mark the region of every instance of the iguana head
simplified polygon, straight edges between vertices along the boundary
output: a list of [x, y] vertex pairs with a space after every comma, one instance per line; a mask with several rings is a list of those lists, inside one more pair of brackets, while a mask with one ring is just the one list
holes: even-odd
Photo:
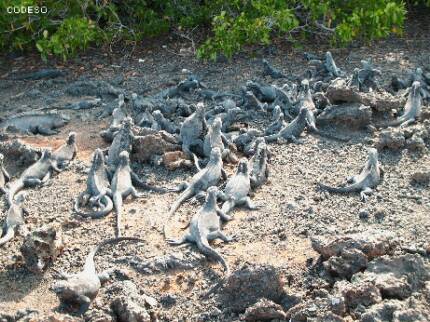
[[413, 97], [414, 95], [414, 97], [418, 95], [420, 95], [420, 89], [421, 85], [419, 81], [414, 81], [411, 87], [411, 93]]
[[76, 140], [76, 132], [72, 131], [73, 132], [70, 132], [68, 136], [67, 143], [68, 144], [70, 145], [75, 144]]
[[122, 124], [125, 129], [130, 129], [132, 124], [133, 124], [133, 121], [131, 117], [126, 117], [122, 120]]
[[163, 116], [161, 111], [159, 110], [155, 110], [152, 114], [155, 120], [160, 121], [158, 120], [162, 120]]
[[329, 51], [327, 51], [325, 55], [325, 58], [327, 62], [333, 62], [333, 58], [331, 52]]
[[50, 149], [45, 149], [42, 153], [41, 159], [45, 160], [50, 158], [52, 157], [52, 153]]
[[299, 115], [298, 116], [300, 119], [305, 118], [308, 111], [308, 109], [304, 106], [302, 106], [299, 112]]
[[129, 153], [126, 151], [122, 151], [119, 155], [120, 164], [125, 165], [127, 165], [129, 162]]
[[222, 126], [222, 122], [220, 117], [216, 117], [213, 122], [212, 127], [215, 132], [219, 132], [220, 131]]
[[219, 193], [219, 189], [215, 186], [212, 186], [207, 189], [207, 193], [206, 200], [207, 202], [212, 200], [216, 200], [217, 197]]
[[302, 89], [304, 93], [307, 93], [309, 90], [309, 81], [307, 79], [303, 79], [301, 83]]
[[245, 158], [241, 158], [239, 162], [237, 170], [237, 174], [241, 173], [246, 174], [248, 173], [248, 160]]
[[69, 123], [70, 119], [68, 116], [62, 114], [56, 113], [52, 113], [54, 114], [51, 114], [53, 118], [53, 126], [54, 128], [58, 128], [63, 126]]
[[197, 102], [196, 110], [196, 114], [201, 116], [204, 115], [205, 111], [205, 107], [203, 102], [199, 102], [198, 104]]
[[219, 161], [221, 158], [221, 153], [220, 148], [216, 147], [212, 149], [210, 156], [210, 161], [215, 162]]
[[92, 163], [93, 167], [97, 168], [104, 163], [104, 155], [101, 149], [97, 148], [94, 153], [93, 157], [93, 161]]
[[372, 164], [376, 164], [378, 161], [378, 153], [377, 149], [373, 148], [369, 148], [367, 149], [368, 153], [368, 158], [369, 160]]

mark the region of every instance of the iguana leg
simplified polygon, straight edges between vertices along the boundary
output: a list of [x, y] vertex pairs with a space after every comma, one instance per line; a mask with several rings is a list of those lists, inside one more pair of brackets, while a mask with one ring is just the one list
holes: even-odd
[[62, 169], [58, 167], [57, 166], [53, 161], [51, 164], [52, 169], [57, 172], [58, 172], [58, 173], [63, 171], [65, 169]]
[[191, 153], [193, 157], [195, 168], [196, 166], [197, 171], [201, 171], [201, 168], [199, 164], [199, 160], [197, 156], [195, 155], [197, 154], [195, 154], [191, 152]]
[[[29, 177], [31, 178], [27, 178], [24, 180], [24, 184], [29, 187], [35, 187], [41, 185], [45, 183], [45, 178], [42, 180], [39, 179], [34, 177]], [[49, 181], [49, 172], [47, 175]]]
[[206, 197], [206, 193], [203, 191], [201, 191], [195, 195], [195, 199], [200, 200], [198, 201], [203, 201]]
[[347, 183], [356, 183], [357, 181], [357, 176], [348, 176], [346, 179]]
[[223, 193], [225, 192], [219, 191], [217, 197], [218, 198], [222, 200], [223, 201], [227, 201], [228, 199], [226, 195]]
[[43, 135], [51, 135], [58, 134], [58, 131], [47, 128], [41, 127], [37, 127], [37, 132]]
[[170, 239], [166, 240], [169, 245], [173, 245], [176, 246], [184, 244], [190, 242], [191, 239], [189, 234], [187, 234], [179, 240]]
[[225, 242], [230, 242], [234, 239], [233, 238], [226, 236], [221, 230], [217, 230], [213, 232], [210, 232], [207, 236], [208, 240], [213, 240], [217, 238], [218, 238]]
[[369, 187], [364, 188], [360, 193], [361, 199], [364, 202], [366, 202], [369, 194], [370, 196], [373, 192], [373, 190]]
[[98, 278], [99, 278], [101, 283], [104, 283], [110, 279], [110, 277], [109, 272], [105, 271], [103, 272], [102, 272], [98, 274]]
[[80, 308], [78, 312], [79, 315], [83, 315], [88, 309], [91, 303], [91, 300], [87, 296], [81, 295], [78, 297], [78, 301], [80, 304]]
[[227, 180], [228, 178], [228, 176], [225, 170], [222, 168], [221, 171], [221, 173], [223, 180]]
[[142, 193], [137, 192], [137, 190], [133, 187], [131, 187], [130, 190], [131, 195], [135, 198], [140, 198], [144, 196], [144, 194]]
[[225, 214], [221, 209], [217, 209], [217, 213], [220, 218], [225, 221], [231, 221], [233, 219], [232, 216]]
[[413, 119], [410, 119], [404, 122], [400, 125], [400, 128], [402, 128], [406, 127], [415, 122], [415, 118], [411, 118]]
[[178, 185], [177, 191], [180, 192], [186, 190], [189, 186], [190, 185], [186, 182], [182, 182], [182, 183]]
[[250, 196], [249, 198], [248, 196], [243, 198], [239, 200], [238, 199], [238, 203], [246, 205], [250, 210], [255, 210], [259, 208], [259, 207], [252, 202], [250, 198]]

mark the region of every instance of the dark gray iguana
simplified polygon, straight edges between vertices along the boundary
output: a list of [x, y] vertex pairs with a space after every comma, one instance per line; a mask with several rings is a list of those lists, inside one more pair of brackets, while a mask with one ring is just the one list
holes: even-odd
[[[0, 246], [8, 242], [13, 239], [16, 233], [23, 228], [24, 224], [25, 224], [23, 215], [28, 212], [21, 206], [25, 200], [25, 193], [20, 193], [14, 201], [13, 199], [13, 204], [9, 208], [6, 213], [6, 217], [4, 221], [3, 227], [3, 231], [4, 235], [0, 239]], [[22, 232], [21, 235], [25, 235]]]
[[246, 88], [248, 91], [252, 91], [259, 101], [264, 102], [270, 103], [276, 100], [277, 94], [276, 90], [273, 86], [269, 85], [263, 85], [256, 82], [251, 81], [247, 81], [246, 84]]
[[255, 189], [261, 186], [268, 181], [269, 173], [269, 165], [268, 165], [270, 153], [269, 152], [268, 147], [263, 138], [258, 138], [255, 144], [255, 150], [254, 154], [249, 161], [250, 176], [250, 180], [251, 188]]
[[349, 86], [353, 86], [357, 87], [360, 92], [369, 92], [369, 90], [378, 90], [378, 85], [376, 79], [377, 76], [381, 76], [382, 74], [380, 70], [374, 68], [370, 61], [363, 60], [361, 61], [362, 67], [361, 69], [355, 68], [352, 77], [347, 84]]
[[118, 107], [113, 110], [112, 115], [112, 120], [110, 125], [108, 129], [104, 130], [103, 130], [99, 133], [100, 135], [106, 142], [111, 143], [116, 133], [120, 130], [122, 122], [127, 116], [127, 114], [122, 110], [123, 109]]
[[[222, 175], [225, 179], [226, 177], [225, 171], [223, 169], [223, 165], [221, 153], [220, 149], [216, 147], [211, 152], [210, 158], [208, 163], [205, 168], [202, 169], [192, 177], [190, 183], [183, 182], [183, 183], [179, 185], [179, 190], [183, 190], [180, 196], [170, 208], [167, 221], [171, 218], [183, 202], [191, 198], [196, 195], [204, 193], [209, 187], [217, 185]], [[163, 233], [166, 238], [166, 222], [163, 227]]]
[[52, 154], [52, 158], [56, 163], [57, 167], [62, 169], [68, 166], [71, 161], [76, 157], [77, 153], [76, 136], [76, 132], [70, 132], [67, 139], [65, 143], [55, 150]]
[[254, 205], [248, 195], [251, 189], [249, 168], [248, 167], [248, 161], [246, 158], [242, 158], [239, 162], [236, 173], [227, 181], [226, 186], [223, 193], [220, 193], [219, 196], [224, 202], [221, 209], [222, 213], [226, 215], [236, 206], [245, 205], [252, 210], [257, 209], [257, 206]]
[[69, 122], [69, 118], [59, 113], [50, 111], [52, 112], [28, 112], [15, 115], [8, 118], [0, 122], [0, 129], [16, 131], [24, 133], [48, 135], [57, 134], [58, 132], [56, 129], [61, 127], [65, 125]]
[[219, 208], [217, 204], [217, 196], [219, 195], [219, 191], [217, 187], [213, 186], [208, 188], [207, 193], [206, 200], [204, 204], [193, 217], [190, 224], [189, 232], [182, 239], [178, 240], [168, 239], [167, 242], [172, 245], [180, 245], [186, 243], [195, 243], [201, 252], [207, 256], [218, 261], [223, 265], [226, 275], [230, 274], [229, 266], [223, 257], [209, 245], [209, 241], [219, 238], [225, 242], [229, 242], [233, 239], [226, 236], [221, 230], [221, 225], [220, 218], [226, 220], [230, 220], [230, 217], [225, 215]]
[[[105, 162], [104, 154], [100, 149], [96, 149], [94, 153], [91, 167], [86, 182], [87, 186], [86, 190], [79, 195], [75, 200], [74, 209], [77, 213], [84, 217], [99, 218], [106, 216], [113, 210], [113, 203], [111, 197], [112, 193], [110, 187], [108, 172]], [[80, 207], [88, 204], [89, 202], [91, 206], [101, 208], [91, 213], [86, 213], [81, 210]]]
[[351, 183], [344, 187], [334, 187], [328, 186], [318, 182], [318, 184], [321, 189], [336, 193], [341, 193], [360, 192], [361, 200], [366, 201], [368, 195], [373, 192], [372, 188], [376, 187], [380, 183], [381, 179], [381, 175], [383, 172], [378, 160], [378, 151], [374, 148], [368, 148], [368, 159], [365, 165], [361, 171], [359, 175], [353, 176], [347, 178], [347, 183]]
[[51, 176], [53, 171], [61, 172], [62, 170], [57, 167], [55, 162], [52, 158], [52, 153], [48, 150], [44, 150], [39, 160], [28, 168], [21, 174], [19, 178], [14, 181], [9, 183], [7, 192], [6, 197], [7, 195], [8, 204], [12, 206], [14, 197], [20, 190], [26, 187], [33, 187], [37, 186], [46, 185], [49, 180]]
[[83, 269], [81, 272], [73, 274], [59, 273], [60, 278], [64, 279], [64, 281], [58, 281], [53, 285], [52, 289], [57, 295], [63, 304], [79, 305], [79, 314], [83, 314], [88, 308], [97, 295], [103, 282], [109, 279], [109, 275], [107, 272], [99, 274], [97, 274], [94, 261], [95, 254], [104, 246], [126, 240], [131, 241], [138, 241], [143, 242], [143, 240], [135, 237], [123, 237], [104, 240], [93, 248], [87, 256]]
[[1, 152], [0, 154], [0, 192], [5, 193], [6, 193], [5, 187], [8, 181], [9, 182], [10, 180], [10, 176], [4, 166], [4, 156]]
[[276, 105], [274, 109], [274, 113], [276, 113], [276, 117], [274, 121], [268, 125], [268, 126], [265, 130], [265, 135], [271, 135], [277, 133], [283, 128], [287, 125], [287, 124], [284, 119], [284, 115], [281, 111], [281, 109], [279, 105]]
[[185, 119], [181, 127], [180, 132], [180, 138], [182, 142], [182, 151], [189, 156], [194, 155], [190, 148], [193, 146], [197, 146], [203, 149], [203, 139], [208, 127], [206, 122], [205, 115], [205, 111], [204, 104], [200, 102], [197, 104], [196, 111], [191, 115]]
[[420, 93], [420, 83], [417, 81], [415, 81], [410, 89], [407, 101], [404, 108], [404, 113], [395, 120], [378, 127], [399, 126], [404, 127], [416, 121], [419, 117], [421, 113], [422, 105], [422, 97]]
[[132, 184], [130, 163], [128, 151], [122, 151], [120, 154], [120, 161], [115, 172], [111, 183], [112, 193], [112, 197], [117, 219], [116, 228], [116, 237], [121, 237], [121, 221], [123, 198], [125, 199], [130, 195], [136, 198], [142, 197], [142, 194], [138, 193]]
[[278, 133], [267, 136], [264, 137], [267, 142], [272, 142], [287, 141], [298, 142], [298, 138], [305, 129], [307, 125], [307, 117], [308, 111], [306, 107], [302, 107], [299, 112], [296, 118], [280, 130]]
[[171, 134], [176, 134], [180, 132], [180, 128], [174, 123], [165, 118], [161, 111], [160, 110], [156, 110], [152, 113], [153, 119], [154, 117], [154, 122], [151, 127], [153, 129], [158, 131], [163, 130]]
[[275, 79], [284, 78], [286, 78], [286, 75], [282, 73], [282, 72], [270, 65], [268, 61], [265, 59], [262, 60], [263, 68], [263, 76], [269, 75], [270, 76]]

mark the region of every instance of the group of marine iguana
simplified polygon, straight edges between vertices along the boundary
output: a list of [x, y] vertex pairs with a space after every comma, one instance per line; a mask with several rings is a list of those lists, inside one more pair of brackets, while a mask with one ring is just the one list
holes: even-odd
[[[106, 113], [113, 115], [110, 127], [99, 134], [111, 145], [105, 150], [97, 148], [94, 152], [84, 191], [75, 199], [74, 211], [83, 217], [100, 218], [114, 211], [116, 215], [115, 238], [106, 239], [89, 253], [83, 271], [77, 274], [59, 274], [65, 281], [56, 282], [53, 288], [63, 303], [75, 303], [83, 313], [96, 296], [107, 274], [97, 274], [94, 264], [94, 256], [101, 246], [125, 240], [143, 241], [134, 237], [123, 237], [121, 233], [122, 201], [130, 195], [136, 198], [142, 197], [135, 187], [161, 193], [182, 192], [171, 206], [168, 215], [168, 221], [185, 201], [194, 197], [199, 200], [205, 200], [191, 220], [188, 232], [179, 241], [166, 237], [167, 220], [163, 227], [164, 236], [169, 244], [195, 243], [202, 253], [220, 262], [228, 275], [230, 271], [226, 261], [208, 242], [217, 238], [229, 243], [233, 239], [222, 232], [220, 223], [232, 220], [231, 212], [235, 207], [244, 206], [251, 210], [259, 208], [250, 200], [250, 192], [261, 187], [269, 178], [270, 151], [267, 143], [300, 142], [300, 136], [306, 131], [335, 140], [343, 140], [322, 132], [316, 127], [316, 119], [323, 108], [315, 104], [313, 96], [323, 97], [328, 83], [337, 78], [346, 78], [348, 86], [354, 87], [359, 91], [380, 91], [376, 78], [382, 74], [367, 61], [349, 77], [337, 67], [330, 52], [322, 58], [309, 54], [305, 55], [311, 67], [302, 78], [296, 77], [291, 79], [263, 59], [263, 75], [278, 79], [288, 79], [284, 86], [264, 85], [254, 81], [248, 81], [237, 94], [209, 90], [194, 74], [174, 86], [152, 96], [142, 97], [133, 92], [129, 97], [120, 92], [116, 101], [117, 107]], [[163, 137], [180, 145], [183, 153], [194, 165], [196, 172], [189, 181], [181, 184], [175, 189], [154, 186], [141, 179], [130, 167], [130, 160], [137, 137], [152, 132], [163, 132]], [[17, 229], [24, 225], [24, 193], [19, 193], [23, 188], [47, 185], [54, 171], [60, 172], [66, 169], [77, 153], [76, 134], [72, 131], [63, 145], [54, 151], [44, 150], [39, 160], [28, 168], [16, 179], [10, 182], [10, 177], [3, 165], [4, 158], [1, 154], [0, 188], [5, 194], [9, 206], [4, 223], [4, 235], [0, 240], [0, 245], [12, 239]], [[423, 101], [429, 99], [430, 79], [418, 68], [405, 79], [393, 78], [392, 87], [396, 90], [408, 88], [408, 96], [403, 115], [381, 126], [407, 126], [419, 118]], [[358, 175], [348, 178], [346, 186], [334, 187], [319, 183], [320, 189], [340, 193], [359, 192], [363, 202], [381, 181], [382, 173], [376, 148], [368, 148], [368, 160]], [[39, 123], [35, 121], [40, 115], [20, 115], [0, 123], [0, 128], [14, 128], [28, 133], [53, 134], [66, 120], [53, 114]], [[262, 117], [273, 121], [262, 130], [248, 126]], [[223, 167], [225, 162], [238, 164], [236, 171], [229, 179]], [[200, 102], [196, 105], [188, 104], [184, 100], [197, 98]], [[217, 186], [221, 180], [227, 181], [222, 192]], [[131, 102], [131, 114], [126, 110], [126, 101]], [[175, 121], [182, 118], [182, 123]], [[238, 158], [239, 152], [244, 157]]]

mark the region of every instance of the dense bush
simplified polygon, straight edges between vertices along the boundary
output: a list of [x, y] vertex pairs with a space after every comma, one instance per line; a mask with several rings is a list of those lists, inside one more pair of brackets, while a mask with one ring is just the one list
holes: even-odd
[[[372, 39], [384, 37], [392, 33], [401, 34], [406, 12], [405, 3], [399, 0], [212, 0], [84, 0], [2, 0], [0, 4], [0, 50], [23, 50], [36, 47], [44, 59], [52, 54], [62, 57], [66, 59], [85, 49], [91, 44], [109, 44], [117, 42], [135, 42], [165, 33], [172, 29], [179, 30], [191, 29], [195, 27], [204, 28], [208, 36], [197, 50], [198, 57], [215, 59], [219, 53], [229, 57], [247, 44], [268, 44], [274, 36], [288, 37], [293, 40], [296, 35], [300, 37], [314, 35], [329, 38], [338, 44], [345, 44], [357, 38]], [[6, 13], [9, 7], [46, 6], [48, 12], [36, 14], [20, 13]], [[424, 3], [429, 4], [430, 0], [417, 0], [411, 4]]]

